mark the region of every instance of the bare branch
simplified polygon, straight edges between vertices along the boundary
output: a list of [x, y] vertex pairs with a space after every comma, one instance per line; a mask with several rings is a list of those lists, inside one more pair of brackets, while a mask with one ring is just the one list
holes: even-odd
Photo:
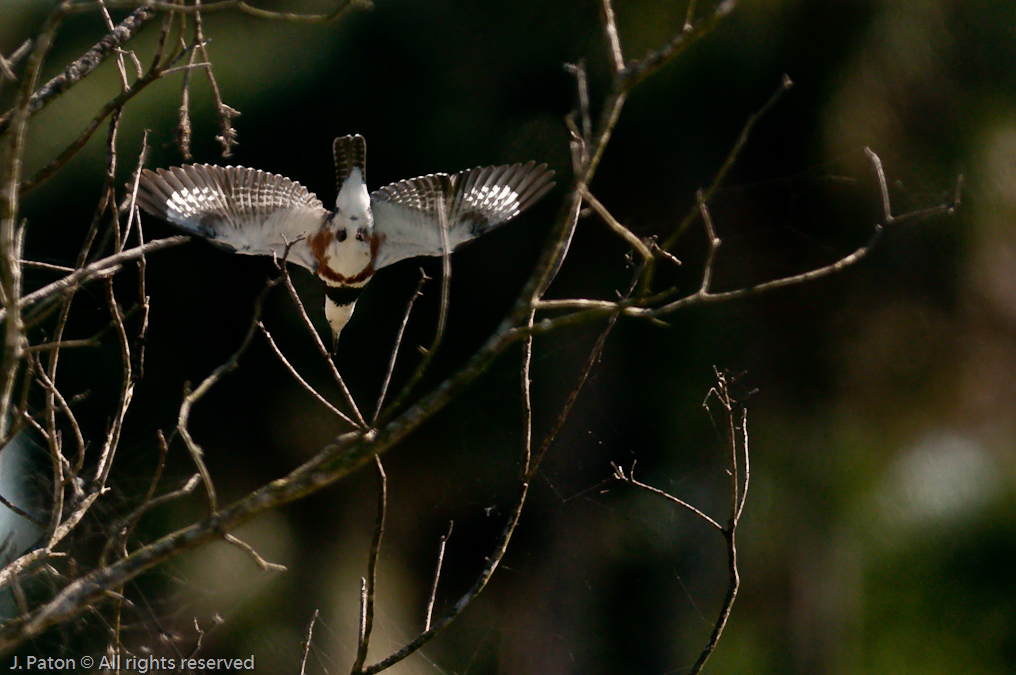
[[438, 633], [454, 621], [461, 613], [484, 589], [503, 558], [518, 522], [528, 493], [529, 482], [522, 482], [520, 494], [492, 553], [472, 586], [453, 606], [445, 615], [410, 642], [397, 651], [382, 660], [364, 668], [359, 672], [370, 675], [384, 671], [414, 653], [433, 638]]
[[[222, 0], [199, 5], [183, 5], [168, 1], [152, 0], [144, 0], [145, 6], [155, 10], [180, 14], [209, 13], [230, 10], [236, 10], [244, 14], [267, 20], [296, 23], [330, 23], [340, 19], [353, 9], [366, 9], [372, 7], [370, 0], [339, 0], [332, 11], [324, 14], [306, 14], [279, 12], [257, 8], [251, 5], [245, 0]], [[108, 6], [114, 8], [127, 8], [136, 7], [141, 0], [105, 0]], [[83, 2], [72, 6], [72, 12], [82, 12], [93, 11], [99, 6], [99, 2]]]
[[[238, 116], [239, 112], [223, 102], [220, 89], [211, 65], [203, 68], [211, 89], [219, 123], [219, 134], [216, 138], [222, 147], [222, 156], [226, 158], [232, 156], [232, 149], [236, 142], [236, 131], [232, 125], [232, 119]], [[205, 62], [210, 64], [203, 32], [203, 23], [201, 11], [201, 0], [194, 0], [194, 42], [196, 46], [191, 58], [200, 54]], [[181, 107], [181, 124], [187, 121], [187, 146], [185, 156], [189, 154], [189, 121], [186, 120], [186, 101], [188, 92], [186, 81], [190, 71], [185, 74], [184, 96], [185, 102]]]
[[235, 546], [250, 556], [263, 572], [284, 572], [289, 569], [284, 565], [268, 562], [250, 545], [230, 533], [226, 533], [223, 538], [226, 542]]
[[278, 278], [268, 282], [255, 303], [252, 321], [245, 336], [237, 349], [228, 360], [208, 375], [196, 389], [186, 392], [179, 411], [177, 428], [196, 465], [204, 483], [209, 501], [211, 516], [217, 515], [218, 510], [216, 492], [210, 475], [202, 459], [203, 451], [191, 436], [188, 427], [190, 413], [194, 405], [226, 374], [237, 368], [241, 355], [245, 352], [258, 328], [263, 301], [269, 291], [278, 283]]
[[33, 43], [31, 39], [26, 39], [9, 57], [5, 57], [0, 53], [0, 84], [2, 86], [4, 77], [15, 83], [18, 79], [14, 72], [14, 70], [18, 65], [30, 52]]
[[[438, 321], [434, 336], [428, 349], [421, 348], [424, 357], [394, 400], [388, 408], [389, 415], [380, 416], [381, 423], [385, 422], [400, 406], [409, 396], [418, 382], [422, 379], [434, 357], [443, 339], [446, 326], [449, 307], [450, 284], [451, 278], [451, 249], [448, 238], [448, 226], [445, 205], [442, 200], [437, 200], [437, 206], [439, 225], [440, 243], [442, 254], [442, 271], [440, 305]], [[374, 421], [378, 421], [377, 415]]]
[[319, 615], [319, 610], [315, 609], [306, 631], [306, 636], [302, 644], [303, 650], [301, 660], [300, 675], [305, 675], [306, 671], [306, 663], [312, 643], [313, 633], [314, 626]]
[[[565, 64], [565, 70], [576, 76], [576, 82], [579, 107], [578, 113], [582, 123], [581, 132], [574, 133], [580, 142], [581, 147], [573, 163], [575, 172], [579, 172], [587, 159], [585, 155], [586, 149], [592, 142], [592, 126], [587, 76], [584, 62], [580, 60], [577, 64]], [[566, 119], [572, 123], [571, 115]]]
[[112, 280], [107, 277], [105, 285], [107, 301], [119, 341], [122, 363], [122, 378], [119, 404], [114, 414], [114, 418], [100, 453], [94, 481], [94, 489], [99, 490], [104, 489], [112, 464], [113, 458], [118, 447], [124, 420], [132, 401], [135, 382], [129, 340], [124, 323], [123, 313], [115, 297]]
[[[77, 446], [77, 455], [72, 470], [72, 475], [77, 475], [84, 463], [85, 441], [77, 419], [66, 400], [44, 368], [38, 362], [36, 370], [37, 376], [47, 393], [47, 400], [52, 396], [53, 401], [70, 424]], [[47, 435], [52, 435], [55, 431], [55, 419], [47, 419], [48, 425]], [[51, 416], [50, 410], [52, 403], [47, 402], [47, 417]]]
[[[710, 185], [703, 193], [702, 201], [708, 203], [713, 197], [716, 191], [723, 183], [746, 145], [755, 126], [778, 102], [782, 97], [794, 85], [788, 75], [784, 74], [779, 86], [762, 107], [750, 116], [743, 127], [737, 140], [728, 153], [722, 165], [714, 176]], [[690, 225], [699, 212], [698, 203], [695, 208], [691, 209], [672, 234], [661, 245], [661, 249], [669, 251]]]
[[694, 25], [686, 24], [683, 30], [673, 36], [671, 40], [661, 48], [650, 53], [641, 59], [628, 64], [623, 72], [626, 88], [630, 90], [634, 86], [655, 72], [661, 67], [708, 34], [725, 18], [736, 8], [736, 0], [723, 0], [707, 18]]
[[1, 494], [0, 496], [0, 504], [38, 527], [42, 528], [46, 528], [46, 523], [42, 520], [32, 515], [14, 504]]
[[266, 338], [273, 351], [286, 369], [302, 387], [312, 395], [317, 400], [324, 405], [334, 414], [354, 427], [358, 426], [355, 422], [329, 402], [324, 396], [305, 380], [285, 356], [261, 321], [258, 321], [258, 326]]
[[0, 137], [0, 289], [5, 311], [4, 339], [0, 360], [0, 437], [6, 437], [14, 385], [20, 368], [26, 342], [21, 314], [22, 284], [20, 261], [22, 257], [23, 229], [18, 227], [18, 215], [20, 207], [20, 182], [31, 95], [39, 76], [44, 59], [50, 48], [63, 12], [70, 5], [70, 0], [63, 0], [46, 18], [26, 62], [25, 71], [16, 95], [8, 128]]
[[80, 151], [105, 119], [132, 99], [149, 85], [162, 77], [163, 71], [158, 68], [152, 68], [140, 78], [135, 81], [132, 86], [104, 104], [77, 138], [72, 142], [51, 162], [39, 170], [29, 179], [22, 183], [21, 190], [26, 192], [32, 189], [50, 177], [66, 164], [70, 159]]
[[429, 278], [421, 267], [421, 278], [417, 285], [415, 290], [408, 303], [401, 322], [390, 357], [388, 368], [385, 375], [372, 419], [372, 425], [376, 425], [379, 416], [381, 412], [394, 370], [408, 321], [416, 300], [422, 295], [422, 287]]
[[[33, 115], [93, 72], [111, 54], [124, 44], [132, 39], [143, 26], [157, 14], [154, 9], [147, 7], [139, 7], [113, 29], [88, 51], [69, 65], [58, 75], [48, 81], [32, 94], [28, 104], [28, 115]], [[0, 134], [4, 133], [9, 126], [15, 110], [10, 110], [0, 116]]]
[[704, 227], [706, 231], [708, 250], [704, 268], [699, 293], [709, 295], [716, 256], [722, 242], [716, 234], [706, 202], [703, 192], [699, 190], [696, 195], [697, 204], [702, 217]]
[[697, 3], [696, 0], [690, 0], [686, 9], [686, 13], [683, 30], [688, 31], [693, 27], [693, 23], [695, 11]]
[[637, 253], [644, 259], [652, 259], [652, 253], [646, 244], [627, 228], [615, 219], [603, 204], [591, 194], [584, 184], [581, 188], [583, 197], [611, 229], [634, 248]]
[[[148, 253], [179, 245], [189, 241], [190, 237], [183, 235], [178, 235], [161, 239], [153, 240], [133, 248], [124, 250], [101, 259], [84, 267], [79, 268], [72, 273], [63, 278], [25, 295], [20, 300], [19, 309], [24, 309], [40, 302], [56, 294], [70, 291], [86, 281], [103, 276], [108, 273], [115, 270], [122, 264], [139, 258]], [[0, 319], [6, 318], [7, 312], [6, 308], [0, 311]]]
[[334, 380], [339, 387], [356, 420], [355, 427], [362, 428], [367, 426], [356, 404], [320, 335], [315, 328], [298, 293], [295, 288], [283, 262], [277, 261], [281, 274], [289, 295], [296, 306], [307, 330], [313, 339], [320, 354], [327, 364]]
[[431, 626], [434, 606], [436, 601], [436, 597], [441, 575], [446, 546], [451, 535], [454, 523], [450, 521], [448, 531], [439, 539], [439, 548], [434, 577], [425, 613], [424, 631], [429, 630]]
[[629, 484], [662, 497], [693, 513], [695, 515], [720, 532], [724, 532], [724, 527], [711, 517], [689, 503], [664, 491], [637, 480], [634, 476], [634, 464], [627, 474], [624, 471], [621, 467], [612, 462], [614, 479]]
[[604, 15], [605, 28], [615, 69], [618, 73], [622, 73], [625, 68], [625, 62], [622, 51], [616, 24], [611, 0], [602, 0], [602, 7]]
[[377, 469], [378, 481], [378, 492], [377, 511], [375, 528], [368, 560], [368, 571], [363, 583], [363, 589], [361, 605], [361, 619], [357, 655], [351, 671], [354, 675], [365, 672], [363, 666], [366, 660], [373, 625], [374, 599], [377, 580], [377, 565], [385, 522], [387, 503], [387, 478], [379, 456], [375, 456], [375, 465]]
[[194, 492], [201, 483], [200, 474], [194, 474], [179, 488], [161, 495], [153, 497], [146, 497], [138, 508], [126, 517], [117, 522], [110, 529], [114, 531], [124, 530], [122, 537], [125, 541], [132, 530], [143, 515], [153, 509], [165, 504], [190, 495]]
[[[691, 512], [721, 534], [724, 538], [728, 556], [728, 586], [719, 614], [706, 645], [689, 672], [694, 675], [700, 672], [715, 649], [725, 627], [738, 591], [740, 582], [737, 558], [736, 533], [746, 496], [749, 477], [746, 420], [746, 410], [735, 401], [729, 390], [729, 381], [725, 374], [717, 369], [717, 385], [711, 389], [704, 404], [708, 408], [709, 397], [715, 397], [723, 407], [727, 424], [727, 440], [730, 450], [728, 459], [730, 463], [728, 473], [731, 477], [730, 514], [726, 527], [690, 504], [664, 491], [636, 480], [633, 474], [634, 466], [626, 475], [623, 469], [612, 462], [614, 478], [661, 497]], [[742, 476], [739, 470], [738, 454], [743, 454], [744, 472]], [[742, 438], [743, 447], [738, 449], [738, 437]]]

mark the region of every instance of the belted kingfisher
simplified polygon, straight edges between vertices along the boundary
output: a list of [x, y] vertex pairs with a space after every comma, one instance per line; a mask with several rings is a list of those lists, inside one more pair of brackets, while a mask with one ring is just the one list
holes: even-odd
[[329, 211], [305, 186], [282, 176], [242, 167], [197, 164], [142, 172], [137, 202], [144, 210], [230, 251], [248, 255], [273, 255], [285, 258], [314, 272], [326, 285], [325, 314], [336, 339], [350, 317], [361, 290], [378, 269], [409, 257], [441, 255], [513, 218], [544, 196], [555, 185], [546, 164], [519, 164], [481, 167], [453, 174], [431, 174], [394, 183], [368, 194], [365, 179], [365, 140], [360, 134], [336, 138], [333, 145], [338, 191], [334, 210]]

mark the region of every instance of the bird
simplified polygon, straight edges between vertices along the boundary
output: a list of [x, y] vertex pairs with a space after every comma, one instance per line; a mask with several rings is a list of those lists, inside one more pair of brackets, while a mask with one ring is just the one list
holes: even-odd
[[554, 172], [544, 164], [529, 163], [479, 167], [452, 174], [436, 173], [396, 182], [368, 193], [365, 173], [366, 145], [363, 135], [338, 136], [333, 144], [337, 191], [335, 209], [328, 210], [317, 196], [299, 183], [277, 174], [243, 167], [191, 164], [166, 169], [142, 170], [136, 202], [143, 210], [187, 232], [236, 254], [273, 256], [308, 269], [325, 284], [324, 313], [336, 343], [353, 312], [358, 297], [377, 270], [405, 259], [421, 256], [441, 256], [518, 216], [554, 187]]

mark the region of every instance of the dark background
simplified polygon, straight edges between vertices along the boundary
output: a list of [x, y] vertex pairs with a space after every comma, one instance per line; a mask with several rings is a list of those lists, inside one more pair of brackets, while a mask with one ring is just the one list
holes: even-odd
[[[613, 461], [725, 521], [724, 445], [701, 406], [718, 367], [739, 374], [750, 399], [751, 484], [741, 532], [741, 592], [708, 673], [1006, 673], [1016, 664], [1014, 441], [1016, 138], [1016, 6], [1007, 2], [745, 1], [715, 32], [634, 92], [591, 189], [634, 233], [667, 237], [711, 180], [745, 123], [789, 74], [796, 85], [761, 122], [713, 207], [723, 247], [715, 286], [735, 288], [829, 263], [867, 240], [879, 215], [879, 194], [863, 147], [877, 150], [885, 164], [897, 213], [948, 202], [961, 173], [966, 185], [958, 213], [888, 226], [873, 255], [840, 275], [766, 295], [674, 314], [668, 328], [622, 320], [538, 479], [511, 550], [484, 595], [441, 638], [394, 670], [401, 673], [686, 673], [706, 641], [727, 583], [723, 542], [714, 531], [660, 499], [607, 483]], [[454, 256], [449, 331], [428, 383], [434, 384], [464, 362], [497, 326], [530, 272], [571, 176], [563, 117], [575, 106], [574, 81], [561, 64], [586, 60], [596, 112], [608, 85], [609, 62], [596, 2], [446, 2], [383, 1], [332, 26], [287, 26], [224, 13], [205, 17], [210, 54], [225, 102], [240, 111], [236, 156], [221, 160], [206, 81], [194, 73], [195, 161], [253, 166], [297, 179], [328, 202], [334, 198], [330, 144], [335, 135], [363, 133], [368, 141], [368, 182], [373, 187], [420, 174], [536, 158], [559, 171], [559, 187], [524, 217]], [[375, 478], [367, 469], [315, 496], [251, 522], [239, 533], [268, 559], [289, 566], [288, 574], [264, 575], [237, 549], [217, 544], [182, 557], [127, 589], [150, 602], [130, 624], [136, 643], [165, 656], [188, 650], [200, 620], [206, 656], [257, 656], [260, 672], [297, 672], [306, 624], [320, 610], [308, 672], [342, 672], [355, 654], [358, 593], [373, 525]], [[455, 521], [437, 610], [451, 605], [479, 570], [512, 503], [521, 437], [518, 350], [509, 353], [465, 395], [386, 456], [391, 514], [381, 564], [374, 661], [419, 631], [440, 535]], [[115, 513], [143, 493], [154, 462], [154, 430], [173, 428], [184, 383], [200, 381], [238, 346], [271, 263], [225, 254], [197, 242], [149, 257], [151, 327], [146, 365], [106, 509]], [[192, 425], [224, 502], [285, 474], [344, 428], [295, 384], [259, 339], [232, 373], [195, 409]], [[412, 261], [387, 269], [372, 282], [342, 338], [338, 363], [363, 407], [372, 409], [403, 308], [423, 268], [436, 279], [440, 261]], [[92, 215], [105, 164], [102, 132], [65, 171], [25, 197], [29, 258], [72, 261]], [[568, 262], [549, 297], [610, 297], [626, 283], [625, 247], [594, 217], [582, 221]], [[157, 84], [127, 108], [119, 143], [123, 180], [130, 176], [145, 128], [151, 129], [150, 167], [183, 162], [172, 142], [180, 75]], [[118, 84], [109, 65], [31, 121], [27, 172], [40, 167], [77, 133]], [[586, 326], [537, 340], [533, 369], [537, 439], [549, 427], [596, 335]], [[61, 382], [70, 391], [92, 390], [79, 414], [96, 439], [103, 433], [120, 373], [113, 341], [99, 351], [65, 355]], [[684, 4], [633, 0], [616, 4], [622, 47], [633, 59], [664, 43], [684, 22]], [[328, 391], [327, 378], [284, 293], [272, 294], [265, 319], [298, 369]], [[415, 345], [429, 344], [437, 314], [438, 283], [430, 282], [410, 324], [397, 384], [410, 373]], [[68, 21], [49, 64], [52, 75], [103, 34], [98, 16]], [[8, 3], [0, 45], [9, 54], [40, 22], [43, 3]], [[693, 292], [701, 269], [704, 239], [696, 228], [674, 250], [685, 264], [672, 281]], [[75, 302], [75, 337], [87, 336], [108, 318], [97, 286]], [[203, 515], [198, 498], [146, 519], [144, 537]], [[173, 445], [167, 485], [177, 486], [194, 471], [181, 445]], [[308, 274], [293, 273], [320, 327], [321, 291]], [[145, 236], [169, 236], [171, 228], [146, 218]], [[147, 64], [155, 25], [135, 45]], [[101, 620], [86, 616], [81, 625], [103, 636]], [[128, 270], [119, 283], [126, 299], [133, 288]], [[52, 278], [33, 271], [32, 288]], [[182, 637], [173, 648], [159, 634]]]

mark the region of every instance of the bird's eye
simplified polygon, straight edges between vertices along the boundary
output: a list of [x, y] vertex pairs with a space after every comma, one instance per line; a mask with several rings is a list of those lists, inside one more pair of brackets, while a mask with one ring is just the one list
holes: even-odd
[[341, 242], [345, 241], [347, 237], [347, 233], [346, 228], [339, 228], [336, 232], [335, 237], [336, 241]]
[[361, 242], [366, 240], [367, 232], [366, 228], [360, 228], [357, 230], [356, 237], [357, 241], [361, 241]]

